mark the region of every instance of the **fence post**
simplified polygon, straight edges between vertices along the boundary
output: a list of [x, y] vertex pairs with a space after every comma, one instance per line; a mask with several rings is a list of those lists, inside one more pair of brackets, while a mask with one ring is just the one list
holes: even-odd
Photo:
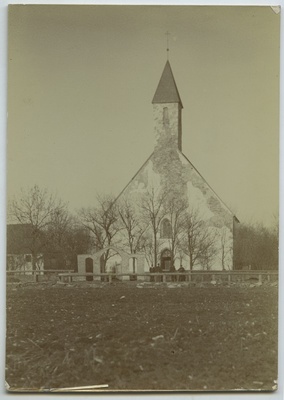
[[109, 278], [109, 283], [112, 283], [112, 275], [110, 273]]
[[270, 274], [268, 272], [267, 277], [268, 282], [270, 282]]
[[36, 279], [34, 279], [36, 283], [39, 281], [37, 272], [35, 270], [34, 273], [35, 274], [34, 277]]
[[262, 274], [259, 274], [259, 283], [262, 283]]
[[230, 285], [231, 281], [231, 276], [232, 275], [228, 274], [228, 282]]

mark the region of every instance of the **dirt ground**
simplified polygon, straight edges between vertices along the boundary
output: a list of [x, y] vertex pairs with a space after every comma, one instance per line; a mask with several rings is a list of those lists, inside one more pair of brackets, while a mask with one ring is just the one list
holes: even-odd
[[29, 389], [46, 389], [63, 387], [107, 384], [109, 390], [229, 390], [237, 389], [270, 390], [276, 389], [277, 369], [277, 286], [241, 287], [190, 287], [186, 285], [146, 284], [129, 283], [108, 284], [82, 283], [66, 285], [58, 284], [10, 285], [7, 289], [7, 318], [6, 379], [12, 390]]

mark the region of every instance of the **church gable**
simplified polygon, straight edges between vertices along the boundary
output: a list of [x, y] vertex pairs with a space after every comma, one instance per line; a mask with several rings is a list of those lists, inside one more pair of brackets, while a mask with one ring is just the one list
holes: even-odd
[[122, 197], [129, 197], [133, 198], [133, 201], [140, 198], [142, 194], [143, 194], [150, 188], [156, 188], [157, 191], [159, 191], [161, 186], [161, 177], [159, 173], [155, 172], [154, 168], [153, 159], [153, 153], [142, 166], [127, 185], [120, 194], [117, 199], [117, 200]]
[[232, 230], [233, 219], [234, 215], [229, 209], [222, 201], [206, 181], [197, 170], [190, 162], [184, 154], [180, 153], [180, 158], [183, 164], [184, 170], [185, 179], [187, 182], [187, 188], [189, 201], [193, 203], [197, 203], [203, 200], [212, 214], [210, 220], [213, 226], [221, 227], [225, 224], [228, 228]]
[[157, 193], [162, 192], [167, 193], [170, 197], [178, 199], [183, 198], [187, 200], [190, 209], [192, 208], [196, 209], [198, 208], [204, 219], [208, 221], [213, 227], [219, 228], [225, 225], [231, 230], [233, 226], [233, 214], [221, 200], [210, 186], [186, 157], [186, 156], [177, 149], [169, 146], [161, 146], [158, 150], [156, 149], [125, 188], [121, 194], [126, 197], [130, 196], [134, 200], [139, 201], [142, 195], [150, 191], [154, 188]]

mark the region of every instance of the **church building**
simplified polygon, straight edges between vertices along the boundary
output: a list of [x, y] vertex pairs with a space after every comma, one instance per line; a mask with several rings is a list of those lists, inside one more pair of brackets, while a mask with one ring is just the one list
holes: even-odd
[[115, 259], [115, 265], [110, 265], [103, 268], [99, 263], [104, 249], [95, 254], [78, 256], [78, 271], [98, 273], [112, 271], [119, 273], [147, 273], [152, 266], [159, 266], [159, 270], [164, 272], [177, 270], [182, 266], [186, 271], [201, 270], [233, 270], [233, 249], [235, 224], [238, 220], [183, 153], [182, 148], [182, 113], [183, 105], [175, 81], [169, 61], [167, 61], [152, 101], [153, 107], [155, 142], [154, 151], [118, 196], [115, 203], [119, 207], [127, 205], [127, 215], [137, 222], [137, 217], [141, 222], [133, 230], [121, 231], [120, 238], [116, 238], [114, 251], [120, 255], [120, 262]]
[[[157, 238], [156, 259], [152, 256], [153, 262], [160, 264], [162, 270], [169, 270], [172, 263], [177, 270], [182, 264], [186, 270], [203, 269], [225, 270], [233, 269], [233, 251], [234, 225], [238, 220], [183, 153], [182, 148], [182, 113], [183, 105], [175, 81], [169, 60], [167, 61], [152, 101], [153, 107], [155, 143], [154, 151], [124, 189], [119, 196], [119, 201], [123, 198], [135, 205], [140, 204], [140, 209], [146, 209], [153, 217], [156, 211]], [[164, 212], [158, 213], [158, 209], [161, 202]], [[150, 216], [149, 221], [149, 231], [153, 231]], [[149, 258], [148, 264], [152, 263]]]

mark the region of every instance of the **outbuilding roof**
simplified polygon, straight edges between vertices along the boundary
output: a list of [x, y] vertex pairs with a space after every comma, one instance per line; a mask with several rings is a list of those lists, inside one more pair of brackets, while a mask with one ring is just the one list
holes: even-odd
[[30, 254], [32, 245], [32, 230], [33, 228], [31, 224], [8, 224], [7, 227], [7, 254]]

